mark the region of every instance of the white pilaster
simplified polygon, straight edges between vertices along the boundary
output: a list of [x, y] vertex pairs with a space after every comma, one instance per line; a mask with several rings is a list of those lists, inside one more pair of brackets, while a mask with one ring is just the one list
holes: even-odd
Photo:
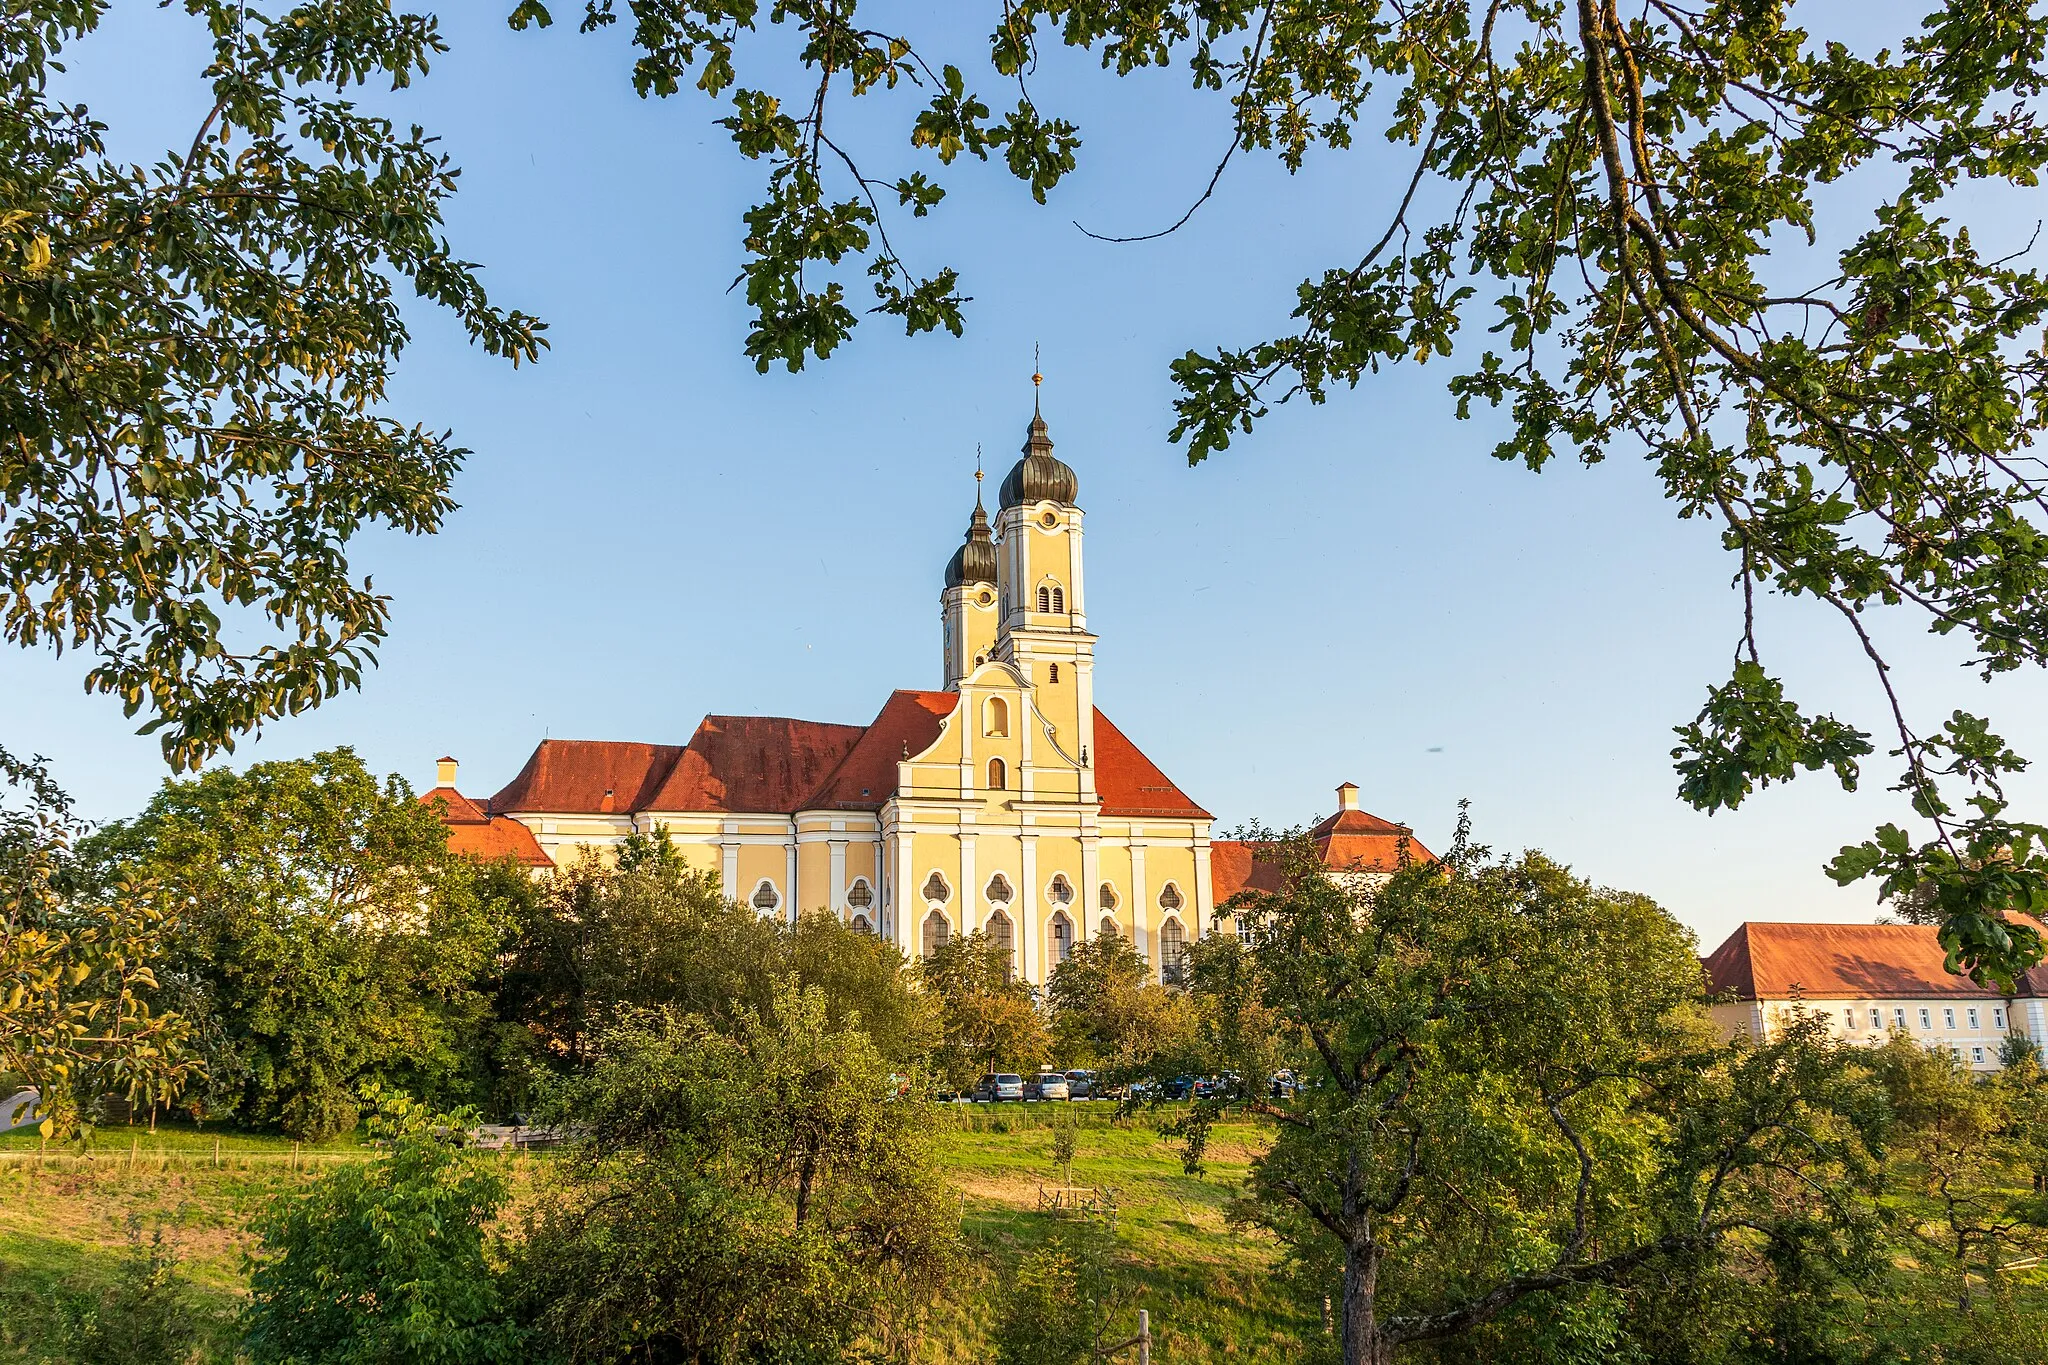
[[1151, 965], [1150, 973], [1154, 981], [1158, 979], [1159, 965], [1155, 948], [1149, 937], [1149, 898], [1145, 870], [1145, 848], [1133, 831], [1129, 843], [1132, 874], [1129, 917], [1134, 945]]
[[1081, 908], [1081, 923], [1076, 932], [1083, 941], [1096, 937], [1102, 914], [1099, 902], [1099, 838], [1083, 834], [1080, 840], [1081, 852], [1081, 885], [1077, 890], [1077, 903]]
[[829, 907], [835, 916], [843, 920], [846, 918], [847, 866], [847, 841], [843, 839], [833, 839], [829, 841], [830, 859], [830, 896]]
[[955, 896], [960, 908], [960, 933], [970, 934], [981, 928], [985, 918], [982, 909], [982, 898], [976, 871], [976, 835], [964, 832], [959, 837], [959, 885]]
[[1020, 837], [1022, 885], [1019, 889], [1018, 912], [1023, 940], [1021, 947], [1021, 968], [1025, 981], [1042, 985], [1045, 979], [1040, 969], [1043, 928], [1040, 920], [1037, 880], [1036, 835], [1025, 834]]

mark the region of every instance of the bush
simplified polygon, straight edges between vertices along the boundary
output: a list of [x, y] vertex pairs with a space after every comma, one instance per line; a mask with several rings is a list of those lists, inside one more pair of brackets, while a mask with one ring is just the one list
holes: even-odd
[[277, 1199], [253, 1225], [263, 1242], [252, 1277], [253, 1299], [245, 1315], [246, 1357], [256, 1365], [477, 1365], [530, 1360], [524, 1334], [505, 1311], [491, 1237], [486, 1230], [507, 1197], [505, 1181], [456, 1144], [469, 1125], [468, 1115], [438, 1116], [402, 1097], [383, 1097], [371, 1126], [371, 1135], [390, 1144], [387, 1152], [366, 1164], [344, 1166], [298, 1194]]

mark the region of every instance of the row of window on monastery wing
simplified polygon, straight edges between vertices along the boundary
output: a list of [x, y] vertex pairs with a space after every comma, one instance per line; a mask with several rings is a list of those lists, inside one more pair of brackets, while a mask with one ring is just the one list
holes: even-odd
[[[1875, 1033], [1891, 1030], [1903, 1033], [1915, 1032], [1908, 1025], [1909, 1016], [1907, 1007], [1891, 1007], [1888, 1022], [1883, 1008], [1872, 1006], [1867, 1008], [1868, 1028]], [[1957, 1032], [1959, 1007], [1968, 1031], [1981, 1031], [1982, 1009], [1976, 1006], [1943, 1006], [1941, 1028], [1947, 1032]], [[1918, 1033], [1934, 1032], [1934, 1006], [1923, 1006], [1916, 1009]], [[2002, 1006], [1990, 1006], [1993, 1031], [2002, 1034], [2007, 1031], [2006, 1009]], [[1851, 1006], [1843, 1009], [1845, 1031], [1856, 1032], [1859, 1028], [1858, 1008]], [[1974, 1044], [1970, 1049], [1972, 1063], [1982, 1064], [1987, 1060], [1985, 1047]], [[1962, 1051], [1961, 1044], [1949, 1044], [1950, 1050], [1960, 1058]]]

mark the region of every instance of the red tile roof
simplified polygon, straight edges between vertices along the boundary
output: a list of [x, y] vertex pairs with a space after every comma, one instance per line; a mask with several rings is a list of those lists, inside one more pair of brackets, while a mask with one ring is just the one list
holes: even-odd
[[[1711, 992], [1733, 992], [1741, 999], [1784, 999], [1796, 992], [1813, 999], [1858, 999], [1929, 996], [1982, 999], [2000, 997], [2001, 991], [1948, 972], [1936, 927], [1929, 925], [1892, 925], [1747, 922], [1703, 961]], [[2017, 996], [2048, 995], [2048, 968], [2036, 967], [2018, 984]]]
[[[489, 812], [632, 813], [643, 811], [739, 811], [789, 814], [801, 809], [878, 809], [897, 792], [897, 766], [906, 752], [915, 755], [931, 745], [960, 700], [955, 691], [894, 691], [870, 726], [860, 727], [766, 717], [706, 716], [686, 747], [621, 742], [544, 740], [515, 779], [489, 801]], [[1115, 817], [1210, 818], [1098, 710], [1094, 764], [1102, 814]]]
[[519, 774], [487, 803], [491, 812], [625, 813], [644, 809], [648, 798], [658, 791], [684, 751], [683, 746], [613, 741], [557, 740], [542, 740]]
[[1092, 758], [1102, 815], [1116, 817], [1166, 817], [1208, 820], [1211, 815], [1188, 798], [1098, 709], [1095, 714], [1095, 751]]
[[452, 787], [437, 786], [419, 798], [423, 804], [436, 805], [448, 830], [448, 846], [451, 853], [487, 862], [510, 856], [527, 867], [552, 867], [554, 862], [540, 847], [527, 826], [507, 816], [490, 816], [481, 806]]
[[914, 755], [929, 747], [939, 736], [942, 721], [951, 714], [960, 700], [958, 692], [897, 690], [806, 804], [808, 808], [877, 810], [897, 792], [898, 764], [906, 753]]
[[1359, 810], [1343, 810], [1321, 822], [1309, 832], [1323, 863], [1334, 870], [1393, 871], [1400, 867], [1403, 842], [1410, 860], [1434, 861], [1434, 855], [1414, 837], [1411, 829]]
[[1279, 864], [1257, 857], [1261, 845], [1245, 841], [1211, 841], [1210, 849], [1212, 898], [1219, 907], [1231, 896], [1245, 890], [1272, 893], [1284, 889], [1284, 878]]
[[706, 716], [659, 788], [632, 810], [790, 813], [813, 804], [806, 800], [846, 758], [866, 731], [862, 727], [771, 717]]

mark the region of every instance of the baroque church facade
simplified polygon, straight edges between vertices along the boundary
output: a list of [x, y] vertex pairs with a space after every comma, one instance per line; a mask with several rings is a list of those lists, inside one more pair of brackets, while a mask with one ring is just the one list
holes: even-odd
[[[444, 758], [429, 802], [440, 802], [455, 851], [547, 868], [663, 828], [690, 864], [717, 874], [726, 894], [769, 916], [826, 910], [919, 958], [953, 936], [979, 931], [1010, 946], [1017, 973], [1042, 984], [1076, 941], [1102, 933], [1128, 937], [1162, 978], [1175, 979], [1186, 944], [1211, 926], [1216, 904], [1266, 871], [1244, 846], [1211, 840], [1211, 818], [1095, 706], [1095, 636], [1088, 628], [1083, 516], [1076, 473], [1056, 457], [1046, 424], [1035, 409], [1021, 457], [1002, 482], [993, 522], [978, 497], [963, 542], [947, 564], [941, 596], [941, 688], [895, 691], [864, 727], [755, 716], [706, 715], [686, 745], [544, 739], [512, 781], [484, 802], [458, 792], [454, 760]], [[1356, 788], [1345, 784], [1337, 813], [1313, 831], [1332, 866], [1392, 868], [1410, 832], [1357, 809]]]

